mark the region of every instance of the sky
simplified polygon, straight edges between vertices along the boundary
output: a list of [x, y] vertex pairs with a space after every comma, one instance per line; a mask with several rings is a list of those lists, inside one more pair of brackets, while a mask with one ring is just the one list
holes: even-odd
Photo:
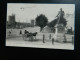
[[[47, 17], [49, 22], [55, 19], [56, 16], [60, 10], [61, 7], [65, 13], [65, 14], [70, 13], [71, 14], [75, 14], [75, 5], [73, 4], [39, 4], [25, 3], [8, 3], [7, 6], [7, 20], [9, 20], [9, 18], [8, 17], [13, 14], [15, 14], [16, 18], [16, 21], [19, 22], [31, 22], [29, 21], [33, 19], [34, 21], [35, 19], [38, 15], [43, 14]], [[69, 21], [73, 23], [72, 26], [74, 26], [74, 18]], [[72, 23], [67, 23], [70, 24]]]

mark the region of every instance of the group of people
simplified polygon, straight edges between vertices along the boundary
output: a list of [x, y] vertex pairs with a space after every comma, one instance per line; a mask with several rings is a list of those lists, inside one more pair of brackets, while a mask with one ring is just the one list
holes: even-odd
[[[29, 33], [26, 29], [24, 32], [24, 34]], [[19, 34], [21, 35], [22, 33], [21, 29]]]
[[[29, 33], [26, 29], [24, 32], [24, 34]], [[11, 34], [11, 31], [7, 32], [9, 33], [8, 36], [12, 35]], [[22, 33], [21, 29], [19, 34], [21, 35]]]

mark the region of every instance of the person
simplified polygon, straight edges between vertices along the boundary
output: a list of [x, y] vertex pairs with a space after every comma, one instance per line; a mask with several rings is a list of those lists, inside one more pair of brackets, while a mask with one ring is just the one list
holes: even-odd
[[24, 34], [29, 33], [26, 29], [24, 33]]
[[9, 35], [8, 36], [12, 35], [11, 34], [10, 30], [9, 32]]
[[20, 34], [21, 36], [22, 32], [20, 29]]
[[25, 29], [24, 33], [25, 35], [27, 31]]

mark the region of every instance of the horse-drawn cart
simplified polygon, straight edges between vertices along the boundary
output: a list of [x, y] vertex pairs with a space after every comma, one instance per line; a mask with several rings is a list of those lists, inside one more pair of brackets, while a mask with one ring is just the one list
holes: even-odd
[[35, 40], [36, 38], [37, 32], [33, 33], [27, 33], [22, 35], [23, 40], [28, 40], [33, 41], [35, 36]]

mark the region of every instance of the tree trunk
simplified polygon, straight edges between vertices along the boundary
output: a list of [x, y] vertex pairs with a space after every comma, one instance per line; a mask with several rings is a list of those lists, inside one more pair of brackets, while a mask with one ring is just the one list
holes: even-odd
[[41, 27], [40, 29], [40, 33], [42, 31], [43, 27]]

